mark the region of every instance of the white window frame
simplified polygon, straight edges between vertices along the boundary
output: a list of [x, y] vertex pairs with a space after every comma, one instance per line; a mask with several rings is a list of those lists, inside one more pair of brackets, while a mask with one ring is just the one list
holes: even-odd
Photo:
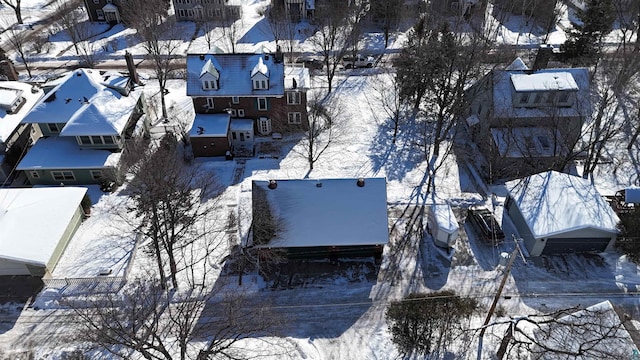
[[245, 112], [244, 109], [238, 109], [237, 111], [238, 117], [243, 117], [245, 116]]
[[236, 109], [230, 109], [230, 116], [233, 117], [237, 117], [237, 114]]
[[296, 125], [301, 124], [301, 113], [299, 112], [289, 112], [288, 115], [288, 124], [294, 124]]
[[39, 179], [40, 177], [40, 175], [37, 170], [33, 170], [29, 172], [31, 177], [35, 179]]
[[214, 99], [213, 97], [207, 97], [206, 100], [206, 108], [211, 110], [215, 108], [215, 104]]
[[214, 80], [202, 80], [202, 84], [203, 90], [217, 90], [217, 82]]
[[300, 92], [287, 92], [287, 104], [292, 105], [297, 105], [301, 104], [301, 96]]
[[96, 9], [96, 15], [98, 19], [99, 20], [103, 20], [105, 19], [104, 12], [102, 9]]
[[90, 170], [91, 178], [94, 180], [98, 180], [104, 177], [104, 174], [102, 170]]
[[[268, 109], [268, 105], [267, 98], [261, 97], [259, 98], [257, 98], [257, 109], [260, 111], [265, 111]], [[261, 106], [261, 102], [264, 102], [264, 106]]]
[[271, 133], [271, 121], [269, 118], [265, 117], [262, 117], [258, 118], [258, 130], [262, 135], [266, 135], [270, 133]]
[[232, 96], [232, 104], [239, 104], [240, 100], [239, 102], [239, 97], [237, 96]]
[[75, 175], [72, 171], [52, 171], [50, 172], [52, 177], [55, 181], [64, 181], [69, 180], [74, 181], [76, 180]]

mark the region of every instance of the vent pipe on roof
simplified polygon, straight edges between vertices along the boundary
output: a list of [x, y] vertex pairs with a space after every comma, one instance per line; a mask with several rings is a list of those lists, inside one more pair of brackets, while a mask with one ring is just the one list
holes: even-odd
[[128, 72], [129, 72], [129, 76], [133, 84], [140, 84], [140, 82], [136, 69], [133, 59], [132, 54], [127, 51], [125, 53], [125, 60]]
[[322, 188], [322, 182], [318, 181], [317, 180], [316, 187], [320, 188], [321, 186]]
[[277, 181], [272, 179], [273, 180], [269, 180], [268, 188], [272, 190], [276, 189], [277, 187]]
[[362, 178], [358, 178], [357, 182], [357, 186], [359, 187], [363, 187], [365, 186], [365, 182], [364, 178], [360, 177]]
[[549, 62], [553, 53], [553, 47], [548, 44], [543, 44], [539, 47], [531, 72], [534, 73], [539, 70], [547, 68]]
[[204, 54], [200, 54], [199, 56], [200, 60], [204, 60], [205, 59], [205, 55]]

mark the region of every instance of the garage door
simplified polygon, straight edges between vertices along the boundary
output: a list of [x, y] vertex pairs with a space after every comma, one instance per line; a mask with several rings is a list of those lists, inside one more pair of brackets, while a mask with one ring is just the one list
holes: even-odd
[[596, 252], [603, 252], [606, 248], [611, 238], [549, 238], [545, 247], [542, 253], [544, 255], [567, 253]]

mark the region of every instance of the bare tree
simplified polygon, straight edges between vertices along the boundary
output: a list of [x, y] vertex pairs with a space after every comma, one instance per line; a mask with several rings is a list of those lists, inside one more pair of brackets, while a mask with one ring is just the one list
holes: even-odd
[[117, 357], [128, 358], [135, 354], [149, 360], [206, 359], [210, 357], [243, 358], [242, 340], [256, 335], [271, 334], [278, 329], [279, 318], [272, 314], [268, 301], [258, 302], [253, 300], [241, 291], [221, 293], [216, 286], [193, 286], [178, 292], [168, 292], [162, 289], [161, 283], [152, 275], [146, 274], [129, 282], [120, 292], [100, 294], [78, 300], [71, 298], [64, 299], [64, 303], [74, 309], [78, 340], [94, 344]]
[[372, 85], [374, 100], [375, 98], [376, 103], [381, 105], [385, 116], [386, 114], [386, 121], [391, 122], [393, 128], [392, 143], [395, 144], [400, 127], [402, 122], [408, 114], [409, 108], [406, 103], [402, 98], [400, 94], [400, 86], [397, 75], [392, 72], [382, 74], [377, 78], [380, 80]]
[[333, 80], [340, 65], [343, 57], [349, 49], [351, 31], [349, 19], [345, 16], [349, 11], [347, 2], [340, 0], [330, 0], [318, 5], [314, 18], [318, 28], [314, 36], [309, 39], [316, 51], [323, 57], [328, 85], [328, 93], [332, 91]]
[[[509, 358], [516, 357], [520, 354], [536, 358], [547, 357], [609, 359], [618, 359], [631, 356], [630, 347], [625, 345], [632, 341], [626, 334], [625, 322], [620, 319], [612, 307], [608, 306], [594, 306], [586, 309], [572, 308], [559, 310], [548, 314], [532, 315], [518, 317], [511, 320], [497, 352], [497, 358], [502, 359], [506, 354]], [[527, 323], [526, 327], [520, 323]]]
[[2, 0], [2, 2], [14, 10], [16, 18], [18, 24], [23, 24], [23, 22], [21, 10], [21, 0]]
[[77, 55], [81, 53], [78, 47], [78, 43], [83, 40], [82, 35], [79, 30], [80, 30], [79, 25], [84, 19], [84, 14], [82, 10], [78, 8], [77, 3], [63, 0], [56, 0], [55, 7], [56, 5], [56, 15], [58, 24], [67, 35], [71, 41]]
[[341, 107], [333, 97], [327, 96], [322, 99], [317, 98], [311, 99], [308, 103], [308, 119], [309, 125], [308, 130], [305, 130], [303, 137], [298, 146], [294, 147], [294, 151], [305, 157], [309, 166], [307, 177], [313, 169], [315, 164], [318, 160], [340, 136], [340, 121]]
[[238, 18], [233, 14], [225, 13], [222, 18], [219, 22], [222, 33], [222, 39], [225, 40], [227, 49], [232, 53], [236, 53], [236, 45], [243, 33], [244, 28], [244, 24], [242, 18]]
[[152, 63], [154, 72], [160, 89], [159, 93], [161, 102], [162, 118], [168, 119], [165, 95], [167, 91], [166, 86], [167, 81], [171, 74], [176, 68], [175, 60], [178, 55], [177, 53], [182, 42], [175, 32], [175, 17], [167, 17], [167, 13], [170, 5], [167, 1], [161, 0], [123, 0], [122, 7], [128, 9], [122, 15], [123, 22], [137, 31], [137, 35], [142, 42], [148, 58]]
[[22, 62], [29, 77], [31, 78], [31, 57], [28, 44], [26, 38], [27, 33], [13, 26], [7, 28], [5, 32], [7, 41], [11, 46], [16, 53], [18, 58]]
[[291, 20], [290, 16], [286, 12], [285, 7], [281, 4], [272, 3], [265, 15], [277, 46], [285, 45], [283, 47], [286, 53], [291, 54], [294, 52], [296, 30], [295, 25]]
[[[133, 177], [127, 188], [136, 206], [133, 210], [139, 220], [138, 231], [151, 240], [150, 250], [156, 261], [161, 282], [165, 286], [165, 263], [168, 263], [170, 279], [174, 288], [178, 287], [177, 273], [188, 267], [181, 262], [184, 249], [208, 234], [211, 229], [207, 230], [196, 226], [210, 218], [214, 208], [207, 201], [215, 198], [220, 190], [213, 176], [202, 171], [199, 167], [187, 165], [177, 151], [177, 140], [172, 133], [168, 133], [157, 148], [145, 149], [128, 148], [125, 164], [131, 164], [129, 170]], [[215, 222], [208, 225], [214, 226]]]

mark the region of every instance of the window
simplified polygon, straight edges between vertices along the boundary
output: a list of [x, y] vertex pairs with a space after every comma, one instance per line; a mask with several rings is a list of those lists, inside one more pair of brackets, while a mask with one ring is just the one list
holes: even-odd
[[569, 99], [569, 93], [565, 91], [566, 92], [561, 92], [558, 101], [560, 103], [567, 103]]
[[291, 124], [301, 124], [301, 113], [299, 112], [289, 112], [288, 115], [288, 123]]
[[257, 100], [257, 104], [258, 110], [267, 110], [267, 99], [265, 98], [258, 98]]
[[89, 136], [79, 136], [79, 144], [82, 145], [92, 145], [91, 140]]
[[540, 93], [536, 94], [534, 100], [534, 104], [538, 104], [541, 103], [542, 99], [542, 94], [538, 94]]
[[239, 109], [237, 110], [238, 116], [239, 117], [243, 117], [245, 116], [245, 112], [244, 109]]
[[541, 146], [545, 151], [550, 149], [551, 146], [549, 140], [546, 136], [540, 135], [539, 136], [538, 134], [537, 139]]
[[529, 102], [529, 93], [524, 93], [520, 95], [520, 101], [519, 99], [520, 104], [525, 104]]
[[264, 117], [260, 117], [258, 120], [258, 130], [261, 134], [266, 135], [268, 135], [271, 131], [271, 120], [268, 118]]
[[237, 136], [236, 132], [232, 132], [232, 138], [233, 140], [237, 140]]
[[232, 99], [232, 104], [239, 104], [239, 97], [237, 96], [233, 96]]
[[59, 126], [55, 123], [48, 123], [47, 125], [50, 132], [53, 133], [57, 133], [61, 130], [57, 127]]
[[114, 144], [114, 141], [113, 137], [109, 136], [103, 136], [104, 145], [105, 144]]
[[103, 173], [102, 170], [90, 170], [91, 177], [93, 180], [97, 180], [103, 177]]
[[54, 180], [58, 181], [71, 180], [75, 180], [74, 172], [70, 171], [51, 171], [51, 174]]
[[206, 90], [216, 90], [217, 88], [217, 82], [214, 80], [204, 80], [202, 81], [203, 89]]
[[96, 9], [96, 15], [99, 20], [103, 20], [104, 18], [104, 13], [102, 9]]
[[214, 109], [214, 98], [212, 97], [207, 97], [206, 99], [206, 103], [205, 107], [208, 109]]
[[92, 141], [94, 145], [99, 145], [103, 144], [101, 136], [91, 136], [91, 141]]
[[217, 8], [215, 10], [214, 8], [214, 13], [215, 17], [222, 17], [222, 13], [221, 9]]
[[187, 15], [186, 10], [184, 9], [179, 9], [179, 16], [182, 17], [186, 17]]
[[554, 102], [556, 94], [555, 92], [551, 92], [547, 94], [546, 102], [549, 104], [552, 104]]
[[236, 117], [237, 115], [236, 109], [230, 109], [230, 116], [232, 117]]
[[296, 105], [301, 103], [301, 94], [298, 92], [287, 92], [287, 104]]
[[31, 171], [29, 172], [31, 177], [35, 179], [41, 178], [40, 177], [40, 176], [38, 172], [39, 171]]

